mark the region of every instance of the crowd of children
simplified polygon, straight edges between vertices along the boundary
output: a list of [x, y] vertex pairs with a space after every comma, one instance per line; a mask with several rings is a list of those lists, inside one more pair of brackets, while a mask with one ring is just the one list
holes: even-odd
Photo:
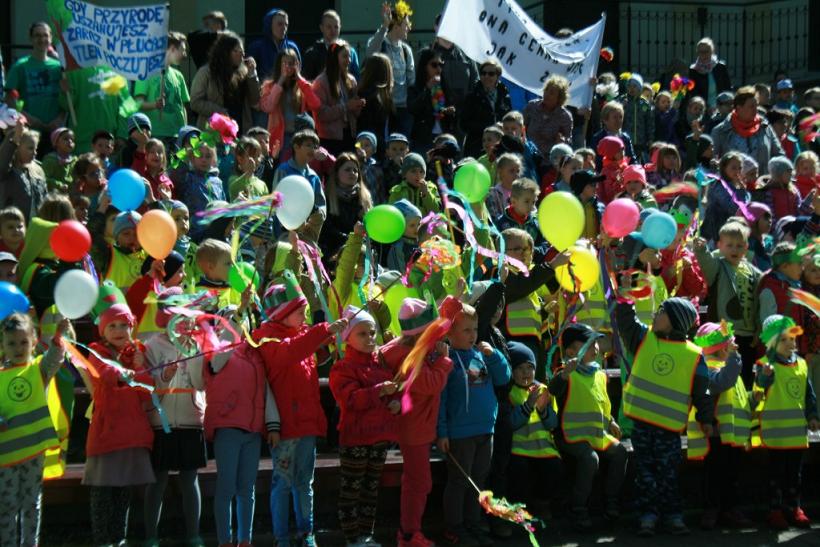
[[[749, 450], [766, 450], [770, 506], [765, 522], [777, 530], [811, 524], [801, 505], [801, 471], [810, 436], [820, 425], [814, 387], [820, 380], [820, 191], [817, 137], [807, 142], [797, 125], [808, 116], [791, 100], [755, 114], [759, 123], [766, 119], [785, 153], [762, 160], [735, 150], [716, 151], [708, 130], [735, 121], [732, 92], [720, 93], [713, 109], [701, 98], [657, 93], [635, 72], [621, 80], [622, 94], [599, 91], [600, 126], [590, 128], [589, 149], [558, 142], [544, 155], [526, 134], [538, 102], [504, 113], [471, 139], [479, 158], [462, 157], [458, 136], [440, 132], [412, 143], [408, 129], [388, 118], [410, 113], [396, 104], [379, 131], [350, 132], [364, 103], [347, 83], [327, 89], [348, 49], [331, 47], [318, 87], [300, 75], [300, 53], [283, 44], [257, 104], [269, 120], [224, 144], [217, 127], [186, 125], [187, 83], [171, 65], [162, 93], [158, 81], [142, 82], [132, 91], [142, 110], [117, 119], [118, 127], [59, 124], [46, 135], [29, 128], [24, 117], [6, 130], [0, 149], [0, 281], [18, 285], [32, 302], [31, 314], [10, 313], [0, 323], [0, 544], [36, 545], [39, 537], [42, 480], [66, 462], [60, 449], [67, 436], [52, 391], [85, 385], [92, 397], [82, 483], [90, 488], [91, 541], [98, 546], [125, 541], [133, 487], [143, 487], [146, 544], [159, 545], [159, 524], [170, 471], [178, 472], [186, 541], [203, 546], [199, 528], [202, 502], [197, 470], [216, 460], [213, 518], [219, 545], [252, 545], [259, 458], [272, 459], [269, 507], [276, 545], [316, 546], [313, 483], [318, 446], [339, 443], [338, 525], [349, 547], [379, 547], [374, 539], [380, 482], [389, 448], [398, 446], [402, 459], [399, 546], [430, 546], [422, 519], [432, 485], [430, 457], [434, 446], [448, 462], [443, 498], [444, 544], [484, 546], [517, 533], [513, 525], [483, 515], [476, 488], [527, 504], [537, 517], [549, 521], [561, 493], [565, 458], [574, 462], [567, 513], [577, 530], [591, 530], [596, 512], [611, 522], [621, 518], [628, 459], [635, 467], [634, 507], [640, 536], [688, 533], [679, 485], [683, 435], [690, 459], [704, 459], [703, 527], [750, 525], [738, 494], [738, 469]], [[577, 248], [596, 256], [602, 274], [587, 290], [572, 289], [572, 250], [557, 250], [546, 236], [538, 204], [554, 191], [574, 195], [584, 214]], [[271, 195], [285, 178], [304, 178], [314, 197], [303, 225], [288, 230], [275, 215], [206, 215]], [[83, 339], [61, 315], [53, 293], [62, 274], [80, 268], [100, 281], [94, 333]], [[614, 238], [605, 228], [607, 206], [618, 198], [636, 204], [642, 222], [657, 210], [670, 213], [677, 235], [665, 249], [650, 247], [638, 232]], [[157, 261], [144, 250], [137, 228], [148, 211], [167, 211], [178, 233], [172, 253]], [[66, 219], [85, 224], [92, 240], [88, 256], [74, 263], [55, 256], [51, 234]], [[124, 167], [144, 178], [146, 199], [136, 210], [117, 210], [106, 181]], [[405, 222], [393, 242], [376, 242], [362, 225], [369, 209], [391, 203]], [[487, 197], [470, 202], [452, 190], [458, 170], [475, 160], [491, 174]], [[184, 36], [171, 33], [167, 61], [178, 64], [185, 53]], [[326, 414], [320, 394], [320, 377], [326, 378], [339, 412]], [[403, 59], [403, 42], [386, 29], [384, 51]], [[250, 262], [252, 279], [236, 288], [239, 262]], [[622, 380], [622, 393], [610, 401], [609, 370]], [[598, 469], [605, 469], [602, 501], [593, 497]], [[409, 16], [387, 9], [390, 30]], [[375, 62], [364, 65], [363, 81], [372, 81]], [[44, 138], [49, 152], [37, 159]], [[613, 75], [600, 78], [619, 88]]]

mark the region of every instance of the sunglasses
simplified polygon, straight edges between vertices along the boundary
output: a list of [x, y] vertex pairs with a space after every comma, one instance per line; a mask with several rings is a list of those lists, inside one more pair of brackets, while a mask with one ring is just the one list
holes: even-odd
[[481, 76], [495, 76], [499, 74], [495, 71], [481, 71]]

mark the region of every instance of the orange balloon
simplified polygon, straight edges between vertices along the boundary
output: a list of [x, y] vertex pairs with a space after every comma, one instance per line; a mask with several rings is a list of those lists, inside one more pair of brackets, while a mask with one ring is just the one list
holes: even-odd
[[177, 230], [175, 222], [169, 214], [163, 210], [156, 209], [147, 212], [142, 217], [136, 228], [138, 240], [144, 250], [152, 257], [160, 260], [166, 258], [171, 252], [176, 244], [177, 236]]

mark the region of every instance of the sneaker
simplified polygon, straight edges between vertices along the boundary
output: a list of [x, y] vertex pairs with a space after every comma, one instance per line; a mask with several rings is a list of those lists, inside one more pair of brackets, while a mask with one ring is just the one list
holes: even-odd
[[359, 540], [362, 546], [367, 547], [381, 547], [380, 543], [376, 542], [372, 534], [364, 536], [362, 536]]
[[736, 509], [735, 509], [724, 512], [721, 516], [720, 520], [727, 526], [735, 528], [746, 528], [754, 526], [754, 522], [743, 513]]
[[588, 512], [586, 508], [581, 508], [577, 509], [573, 509], [572, 514], [573, 526], [578, 530], [583, 531], [587, 531], [592, 529], [593, 525], [592, 521]]
[[796, 507], [789, 515], [789, 520], [795, 527], [802, 528], [810, 528], [811, 524], [811, 520], [809, 518], [800, 507]]
[[409, 536], [409, 539], [403, 532], [399, 531], [397, 534], [397, 543], [399, 547], [433, 547], [434, 543], [423, 535], [421, 532], [416, 532]]
[[502, 519], [498, 518], [490, 518], [490, 531], [492, 535], [500, 539], [506, 539], [512, 537], [513, 533], [512, 528], [508, 522]]
[[488, 533], [484, 532], [481, 528], [476, 526], [468, 529], [469, 532], [473, 537], [476, 543], [480, 547], [491, 547], [495, 544], [493, 540]]
[[700, 525], [702, 529], [707, 530], [712, 530], [716, 527], [718, 518], [718, 512], [713, 509], [707, 509], [703, 514], [700, 521]]
[[445, 531], [443, 535], [445, 542], [450, 545], [456, 545], [472, 547], [478, 547], [478, 543], [474, 536], [462, 527], [460, 528]]
[[686, 535], [690, 534], [690, 530], [686, 525], [682, 517], [672, 517], [666, 521], [665, 526], [666, 530], [673, 535], [679, 536]]
[[637, 533], [638, 537], [651, 537], [655, 535], [656, 531], [656, 527], [657, 519], [653, 517], [645, 517], [640, 519], [639, 526]]
[[316, 540], [314, 534], [310, 533], [304, 535], [301, 540], [301, 547], [317, 547]]
[[767, 518], [767, 522], [770, 528], [777, 530], [786, 530], [789, 528], [789, 524], [782, 510], [778, 509], [770, 511]]

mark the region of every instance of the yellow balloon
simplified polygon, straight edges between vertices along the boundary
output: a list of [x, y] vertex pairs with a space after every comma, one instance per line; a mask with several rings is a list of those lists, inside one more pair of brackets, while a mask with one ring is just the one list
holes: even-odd
[[[556, 267], [556, 277], [561, 287], [568, 291], [573, 292], [579, 291], [584, 292], [592, 288], [600, 279], [600, 266], [595, 252], [586, 247], [578, 246], [572, 246], [570, 249], [570, 264]], [[580, 287], [576, 287], [576, 282], [580, 283]], [[573, 272], [570, 274], [570, 267]]]
[[574, 244], [580, 237], [583, 231], [585, 223], [585, 218], [583, 206], [577, 198], [569, 192], [558, 191], [549, 194], [541, 203], [538, 210], [538, 219], [541, 232], [553, 247], [560, 251], [564, 251]]

